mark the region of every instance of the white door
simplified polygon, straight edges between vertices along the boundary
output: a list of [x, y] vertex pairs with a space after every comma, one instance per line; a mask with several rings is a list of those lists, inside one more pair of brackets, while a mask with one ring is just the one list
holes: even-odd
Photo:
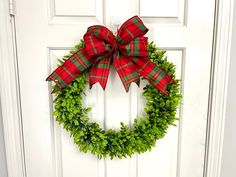
[[[22, 111], [22, 118], [26, 171], [27, 177], [203, 177], [204, 161], [209, 85], [214, 15], [214, 0], [121, 0], [117, 1], [108, 0], [20, 0], [16, 2], [16, 36], [18, 52], [19, 71]], [[57, 59], [67, 53], [69, 49], [80, 41], [88, 26], [96, 24], [103, 24], [114, 31], [122, 23], [134, 15], [139, 15], [149, 29], [148, 36], [150, 41], [154, 41], [162, 49], [167, 50], [168, 59], [176, 65], [178, 78], [182, 79], [181, 91], [183, 95], [183, 99], [179, 112], [180, 122], [176, 122], [178, 127], [170, 127], [164, 139], [157, 142], [157, 147], [150, 152], [140, 155], [135, 155], [129, 159], [99, 160], [93, 155], [80, 153], [67, 132], [51, 119], [52, 103], [52, 97], [49, 92], [49, 87], [45, 79], [50, 72], [56, 67]], [[86, 103], [94, 108], [90, 119], [98, 122], [106, 128], [118, 128], [120, 121], [128, 123], [136, 116], [142, 114], [142, 98], [138, 96], [141, 90], [133, 84], [130, 93], [126, 93], [115, 71], [113, 69], [109, 77], [109, 82], [105, 92], [96, 84], [87, 96]], [[116, 107], [123, 111], [117, 111]]]

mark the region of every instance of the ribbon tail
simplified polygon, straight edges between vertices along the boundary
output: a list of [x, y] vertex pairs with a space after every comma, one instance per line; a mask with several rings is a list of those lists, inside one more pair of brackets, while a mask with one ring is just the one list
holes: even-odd
[[153, 85], [159, 90], [163, 93], [167, 95], [168, 94], [166, 88], [168, 84], [170, 84], [175, 83], [171, 76], [170, 76], [163, 70], [159, 68], [151, 61], [147, 58], [145, 57], [141, 57], [143, 58], [134, 58], [135, 64], [139, 70], [139, 74], [143, 76], [145, 78]]
[[68, 58], [63, 64], [57, 68], [47, 77], [46, 81], [54, 81], [56, 84], [52, 93], [54, 93], [59, 90], [60, 90], [70, 83], [80, 74], [88, 68], [92, 63], [92, 58], [87, 55], [87, 53], [85, 49], [81, 49]]
[[126, 91], [127, 93], [129, 90], [130, 86], [132, 82], [135, 82], [139, 87], [140, 83], [140, 77], [134, 64], [130, 58], [123, 57], [125, 58], [116, 58], [114, 61], [114, 66], [123, 84]]
[[94, 64], [91, 70], [90, 69], [89, 78], [90, 90], [94, 84], [98, 82], [104, 90], [105, 90], [108, 79], [110, 68], [111, 62], [111, 58], [108, 57], [104, 58], [103, 57], [97, 60], [98, 62]]

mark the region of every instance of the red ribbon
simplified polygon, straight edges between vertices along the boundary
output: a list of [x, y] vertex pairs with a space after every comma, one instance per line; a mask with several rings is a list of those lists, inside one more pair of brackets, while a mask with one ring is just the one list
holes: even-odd
[[54, 91], [62, 89], [68, 84], [73, 81], [76, 77], [90, 67], [89, 78], [90, 87], [97, 82], [105, 89], [107, 82], [111, 63], [113, 62], [116, 70], [119, 75], [126, 90], [128, 92], [131, 83], [134, 82], [139, 85], [141, 75], [145, 78], [158, 89], [167, 95], [166, 86], [169, 84], [174, 82], [170, 76], [166, 72], [159, 68], [152, 62], [148, 59], [147, 41], [147, 37], [144, 37], [148, 30], [138, 16], [134, 16], [125, 22], [118, 31], [117, 36], [114, 36], [110, 30], [103, 26], [97, 25], [89, 27], [84, 37], [85, 47], [80, 50], [67, 59], [62, 66], [59, 66], [47, 79], [47, 81], [53, 81], [56, 83], [56, 87]]

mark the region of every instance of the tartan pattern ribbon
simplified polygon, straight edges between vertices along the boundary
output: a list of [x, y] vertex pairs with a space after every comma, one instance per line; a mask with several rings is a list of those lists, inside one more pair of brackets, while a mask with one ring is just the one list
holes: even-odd
[[99, 82], [103, 89], [105, 90], [108, 78], [110, 67], [113, 62], [115, 68], [123, 84], [127, 93], [132, 82], [135, 82], [139, 87], [141, 75], [145, 78], [159, 90], [165, 94], [167, 94], [166, 87], [169, 84], [174, 83], [173, 79], [164, 71], [156, 66], [153, 62], [149, 60], [147, 46], [148, 38], [143, 36], [149, 31], [138, 16], [134, 16], [125, 22], [120, 28], [115, 37], [110, 30], [103, 26], [98, 25], [90, 26], [84, 36], [85, 47], [81, 49], [68, 58], [63, 64], [57, 68], [48, 76], [47, 81], [53, 81], [56, 83], [56, 87], [52, 93], [63, 88], [68, 84], [73, 81], [76, 77], [90, 67], [89, 78], [90, 89], [95, 82]]

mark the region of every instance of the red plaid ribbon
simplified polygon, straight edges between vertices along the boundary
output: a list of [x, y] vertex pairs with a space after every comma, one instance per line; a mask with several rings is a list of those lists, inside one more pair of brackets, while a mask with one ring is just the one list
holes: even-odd
[[58, 67], [52, 74], [48, 76], [47, 81], [53, 81], [57, 84], [54, 92], [63, 88], [68, 84], [73, 81], [76, 77], [90, 67], [89, 78], [90, 88], [98, 81], [104, 90], [105, 89], [107, 82], [111, 63], [113, 62], [116, 70], [119, 75], [126, 90], [128, 92], [131, 83], [134, 82], [139, 85], [141, 75], [145, 78], [158, 89], [167, 95], [166, 86], [169, 84], [174, 82], [170, 76], [166, 72], [159, 68], [152, 62], [148, 58], [147, 41], [147, 37], [144, 37], [148, 30], [138, 16], [134, 16], [125, 22], [119, 29], [116, 38], [110, 30], [103, 26], [97, 25], [89, 27], [84, 37], [85, 47], [74, 54], [65, 61], [63, 65]]

